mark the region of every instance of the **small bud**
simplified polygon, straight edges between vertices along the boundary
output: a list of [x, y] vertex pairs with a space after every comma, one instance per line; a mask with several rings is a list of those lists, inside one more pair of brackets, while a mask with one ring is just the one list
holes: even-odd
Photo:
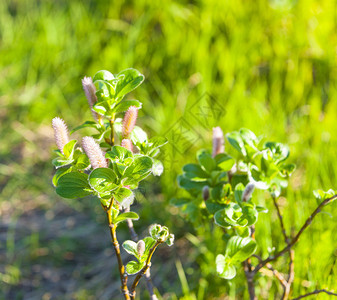
[[130, 106], [125, 114], [123, 121], [122, 130], [122, 137], [125, 138], [129, 138], [130, 135], [135, 126], [138, 114], [138, 108], [135, 106]]
[[217, 127], [213, 128], [213, 138], [212, 143], [213, 141], [213, 148], [212, 155], [214, 158], [217, 154], [225, 152], [224, 151], [224, 136], [222, 131], [220, 127]]
[[145, 242], [142, 240], [140, 240], [137, 244], [137, 252], [140, 258], [141, 257], [142, 257], [145, 251]]
[[52, 126], [54, 130], [54, 133], [56, 144], [58, 148], [61, 152], [63, 155], [63, 149], [65, 145], [69, 142], [69, 138], [67, 126], [64, 121], [60, 118], [59, 117], [55, 117], [52, 121]]
[[130, 139], [123, 139], [121, 143], [121, 146], [132, 152], [133, 152], [133, 148], [132, 143]]
[[149, 232], [152, 238], [157, 239], [157, 235], [158, 233], [161, 229], [161, 225], [157, 224], [154, 224], [149, 227]]
[[95, 120], [98, 121], [101, 117], [100, 115], [96, 113], [93, 109], [94, 104], [97, 102], [96, 92], [96, 88], [95, 85], [94, 85], [91, 77], [84, 77], [82, 80], [82, 85], [87, 99], [92, 112], [92, 114]]
[[166, 242], [169, 247], [173, 245], [175, 236], [173, 235], [175, 234], [170, 234], [167, 239]]
[[204, 200], [207, 201], [209, 199], [210, 193], [209, 188], [207, 185], [203, 187], [202, 194]]
[[255, 186], [253, 183], [249, 183], [245, 188], [245, 189], [242, 195], [242, 198], [244, 202], [248, 201], [251, 197], [254, 190]]
[[92, 167], [93, 169], [100, 168], [107, 168], [108, 166], [107, 162], [104, 156], [103, 152], [100, 147], [95, 141], [92, 137], [87, 137], [82, 138], [82, 144], [83, 148], [89, 159]]

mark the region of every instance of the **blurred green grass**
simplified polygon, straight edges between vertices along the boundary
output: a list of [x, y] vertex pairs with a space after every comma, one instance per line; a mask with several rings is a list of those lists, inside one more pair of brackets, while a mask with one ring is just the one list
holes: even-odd
[[[194, 160], [194, 152], [201, 147], [210, 147], [211, 127], [219, 124], [225, 132], [245, 127], [269, 139], [290, 144], [291, 160], [299, 166], [290, 184], [295, 192], [285, 192], [286, 201], [282, 207], [287, 229], [296, 231], [316, 206], [311, 190], [336, 188], [336, 124], [337, 100], [336, 81], [337, 3], [332, 0], [319, 1], [261, 0], [252, 2], [242, 1], [115, 1], [56, 1], [2, 0], [0, 4], [0, 63], [1, 69], [0, 94], [0, 159], [1, 219], [15, 227], [15, 220], [25, 213], [27, 202], [30, 206], [50, 210], [59, 201], [65, 201], [56, 197], [50, 182], [53, 171], [50, 162], [53, 139], [50, 124], [52, 118], [57, 115], [63, 117], [72, 128], [90, 117], [79, 80], [85, 75], [93, 75], [97, 70], [106, 69], [115, 73], [127, 67], [135, 67], [145, 74], [147, 80], [135, 93], [135, 97], [144, 103], [139, 123], [153, 135], [166, 135], [170, 140], [163, 157], [166, 169], [159, 187], [157, 177], [154, 195], [149, 184], [144, 189], [151, 200], [142, 202], [142, 214], [148, 223], [155, 221], [171, 225], [181, 240], [186, 255], [183, 261], [191, 295], [199, 293], [199, 297], [203, 297], [199, 287], [205, 285], [205, 294], [217, 298], [229, 293], [233, 297], [241, 297], [244, 292], [238, 281], [229, 286], [219, 279], [201, 285], [200, 275], [214, 276], [208, 263], [213, 257], [202, 256], [183, 236], [185, 230], [196, 234], [177, 212], [168, 206], [168, 201], [177, 191], [176, 176], [185, 162]], [[336, 289], [337, 274], [336, 203], [318, 216], [296, 247], [294, 295], [317, 288]], [[262, 254], [267, 255], [267, 247], [282, 247], [282, 239], [275, 214], [262, 217], [256, 234], [261, 236]], [[20, 269], [30, 268], [29, 254], [20, 260], [13, 254], [10, 260], [1, 259], [3, 274], [13, 273], [13, 280], [6, 284], [12, 291], [20, 282], [14, 269], [5, 271], [5, 266], [16, 266]], [[223, 111], [216, 117], [210, 113], [203, 120], [193, 109], [210, 109], [202, 102], [208, 97], [214, 103], [219, 104]], [[278, 290], [267, 278], [260, 278], [261, 292], [264, 298], [273, 300]], [[171, 294], [182, 295], [179, 277], [176, 272], [170, 281], [162, 284]], [[18, 252], [17, 243], [8, 237], [6, 242], [0, 241], [1, 255]], [[87, 213], [94, 223], [94, 213], [88, 213], [91, 202], [64, 202], [76, 210]], [[84, 289], [77, 295], [93, 295]], [[176, 143], [180, 146], [181, 154], [175, 150]], [[34, 247], [33, 236], [29, 248]], [[266, 206], [273, 208], [267, 200]], [[270, 293], [263, 290], [270, 287]], [[193, 259], [198, 259], [199, 267]], [[192, 135], [193, 142], [187, 139]]]

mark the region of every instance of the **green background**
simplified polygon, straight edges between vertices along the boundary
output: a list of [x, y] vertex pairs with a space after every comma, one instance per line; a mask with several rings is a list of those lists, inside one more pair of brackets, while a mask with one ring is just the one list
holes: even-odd
[[[169, 199], [177, 194], [176, 177], [184, 163], [194, 162], [197, 148], [211, 148], [211, 127], [219, 125], [226, 132], [246, 127], [270, 140], [288, 144], [291, 150], [290, 162], [298, 164], [290, 183], [290, 191], [285, 192], [281, 206], [288, 231], [296, 232], [317, 204], [311, 190], [336, 188], [336, 98], [337, 4], [334, 0], [272, 1], [168, 1], [49, 1], [2, 0], [0, 6], [0, 217], [0, 296], [9, 299], [110, 299], [111, 295], [118, 298], [117, 270], [111, 267], [115, 263], [110, 247], [103, 213], [94, 199], [66, 200], [57, 197], [51, 184], [53, 169], [50, 162], [54, 146], [51, 119], [55, 116], [63, 117], [71, 129], [90, 118], [80, 80], [86, 75], [92, 77], [97, 70], [106, 69], [114, 73], [129, 67], [138, 68], [146, 77], [145, 83], [132, 94], [144, 104], [137, 123], [150, 132], [149, 136], [164, 135], [170, 140], [162, 156], [166, 169], [161, 179], [156, 177], [142, 187], [135, 210], [141, 214], [143, 222], [136, 226], [141, 235], [152, 221], [168, 225], [178, 238], [173, 249], [162, 249], [157, 256], [157, 268], [153, 268], [155, 282], [163, 299], [222, 299], [226, 295], [234, 299], [247, 297], [242, 275], [230, 282], [217, 278], [214, 272], [214, 255], [205, 248], [210, 239], [197, 240], [195, 235], [209, 232], [207, 228], [195, 230], [183, 219], [178, 210], [168, 205]], [[318, 216], [296, 246], [294, 296], [318, 288], [336, 289], [337, 275], [336, 202]], [[283, 240], [271, 201], [262, 197], [261, 202], [271, 209], [271, 213], [261, 218], [257, 227], [257, 238], [263, 255], [267, 255], [267, 247], [283, 247]], [[282, 293], [277, 281], [261, 276], [258, 291], [260, 299], [275, 299]], [[277, 266], [284, 267], [286, 260], [280, 259]], [[208, 244], [218, 254], [222, 250]]]

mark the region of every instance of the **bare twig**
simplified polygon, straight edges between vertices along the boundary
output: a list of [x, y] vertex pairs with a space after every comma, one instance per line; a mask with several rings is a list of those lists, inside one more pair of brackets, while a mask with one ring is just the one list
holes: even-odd
[[[150, 266], [145, 273], [146, 285], [147, 289], [149, 293], [150, 297], [151, 300], [158, 300], [158, 299], [154, 292], [154, 287], [151, 279]], [[133, 226], [133, 222], [132, 219], [127, 219], [127, 223], [132, 240], [136, 242], [139, 240], [138, 236]], [[124, 212], [128, 212], [130, 211], [130, 207], [128, 207], [124, 209]]]
[[155, 250], [160, 243], [160, 242], [157, 241], [154, 246], [150, 249], [149, 254], [146, 261], [145, 265], [139, 272], [134, 280], [130, 289], [130, 292], [131, 300], [134, 300], [136, 295], [136, 294], [135, 290], [141, 278], [146, 272], [149, 267], [150, 267], [151, 261], [152, 256]]
[[287, 284], [285, 287], [284, 292], [282, 299], [282, 300], [286, 300], [289, 298], [290, 290], [292, 283], [294, 279], [295, 274], [294, 271], [294, 259], [295, 253], [293, 249], [290, 249], [289, 252], [289, 259], [290, 257], [289, 266], [289, 270]]
[[305, 230], [311, 223], [315, 216], [320, 212], [322, 208], [337, 198], [337, 194], [333, 196], [324, 200], [313, 212], [308, 218], [301, 228], [297, 234], [289, 243], [289, 244], [280, 251], [275, 254], [274, 256], [270, 256], [266, 259], [260, 262], [252, 272], [255, 274], [263, 267], [268, 263], [272, 261], [274, 261], [279, 257], [286, 253], [292, 247], [297, 243], [301, 235]]
[[[265, 267], [270, 270], [269, 271], [273, 275], [279, 280], [283, 287], [285, 287], [287, 285], [287, 281], [281, 273], [277, 270], [273, 268], [271, 264], [267, 263]], [[268, 273], [264, 271], [268, 271], [267, 270], [263, 269], [263, 268], [259, 271], [268, 275]]]
[[282, 214], [281, 215], [280, 209], [277, 202], [275, 197], [273, 196], [272, 195], [273, 202], [277, 212], [278, 217], [280, 222], [281, 228], [286, 244], [289, 244], [289, 239], [286, 233], [285, 226], [284, 226]]
[[316, 290], [312, 292], [302, 295], [292, 299], [292, 300], [296, 300], [300, 299], [314, 295], [321, 293], [325, 293], [329, 295], [336, 296], [337, 296], [337, 294], [326, 290], [324, 289], [320, 289], [322, 290]]
[[112, 221], [111, 211], [113, 207], [114, 198], [111, 198], [111, 203], [109, 207], [106, 211], [111, 235], [112, 241], [117, 259], [118, 263], [118, 267], [120, 275], [121, 283], [121, 290], [126, 300], [130, 300], [129, 291], [128, 292], [127, 281], [128, 277], [125, 271], [125, 267], [122, 260], [120, 251], [120, 247], [117, 239], [116, 232], [116, 226]]

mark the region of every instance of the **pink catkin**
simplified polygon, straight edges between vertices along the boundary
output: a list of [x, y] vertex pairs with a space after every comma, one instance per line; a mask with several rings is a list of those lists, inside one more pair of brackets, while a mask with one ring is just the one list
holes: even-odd
[[82, 146], [90, 161], [91, 165], [93, 169], [100, 168], [107, 168], [108, 166], [107, 162], [104, 156], [103, 152], [100, 147], [95, 141], [92, 137], [86, 137], [82, 138]]
[[69, 142], [69, 136], [67, 126], [64, 121], [60, 118], [59, 117], [55, 117], [52, 121], [52, 126], [54, 130], [54, 135], [57, 147], [61, 152], [63, 155], [63, 149], [65, 145]]
[[133, 148], [132, 143], [130, 139], [123, 139], [121, 143], [121, 146], [132, 152], [133, 152]]
[[131, 133], [135, 126], [138, 114], [138, 108], [135, 106], [130, 106], [125, 114], [123, 121], [122, 128], [122, 134], [123, 138], [129, 138]]
[[91, 77], [84, 77], [82, 80], [82, 85], [87, 99], [92, 112], [92, 114], [95, 120], [97, 121], [102, 117], [96, 113], [93, 109], [94, 104], [97, 102], [96, 92], [96, 88]]
[[217, 154], [225, 152], [224, 151], [224, 136], [222, 131], [220, 127], [216, 127], [214, 128], [213, 129], [213, 148], [212, 155], [214, 158]]

